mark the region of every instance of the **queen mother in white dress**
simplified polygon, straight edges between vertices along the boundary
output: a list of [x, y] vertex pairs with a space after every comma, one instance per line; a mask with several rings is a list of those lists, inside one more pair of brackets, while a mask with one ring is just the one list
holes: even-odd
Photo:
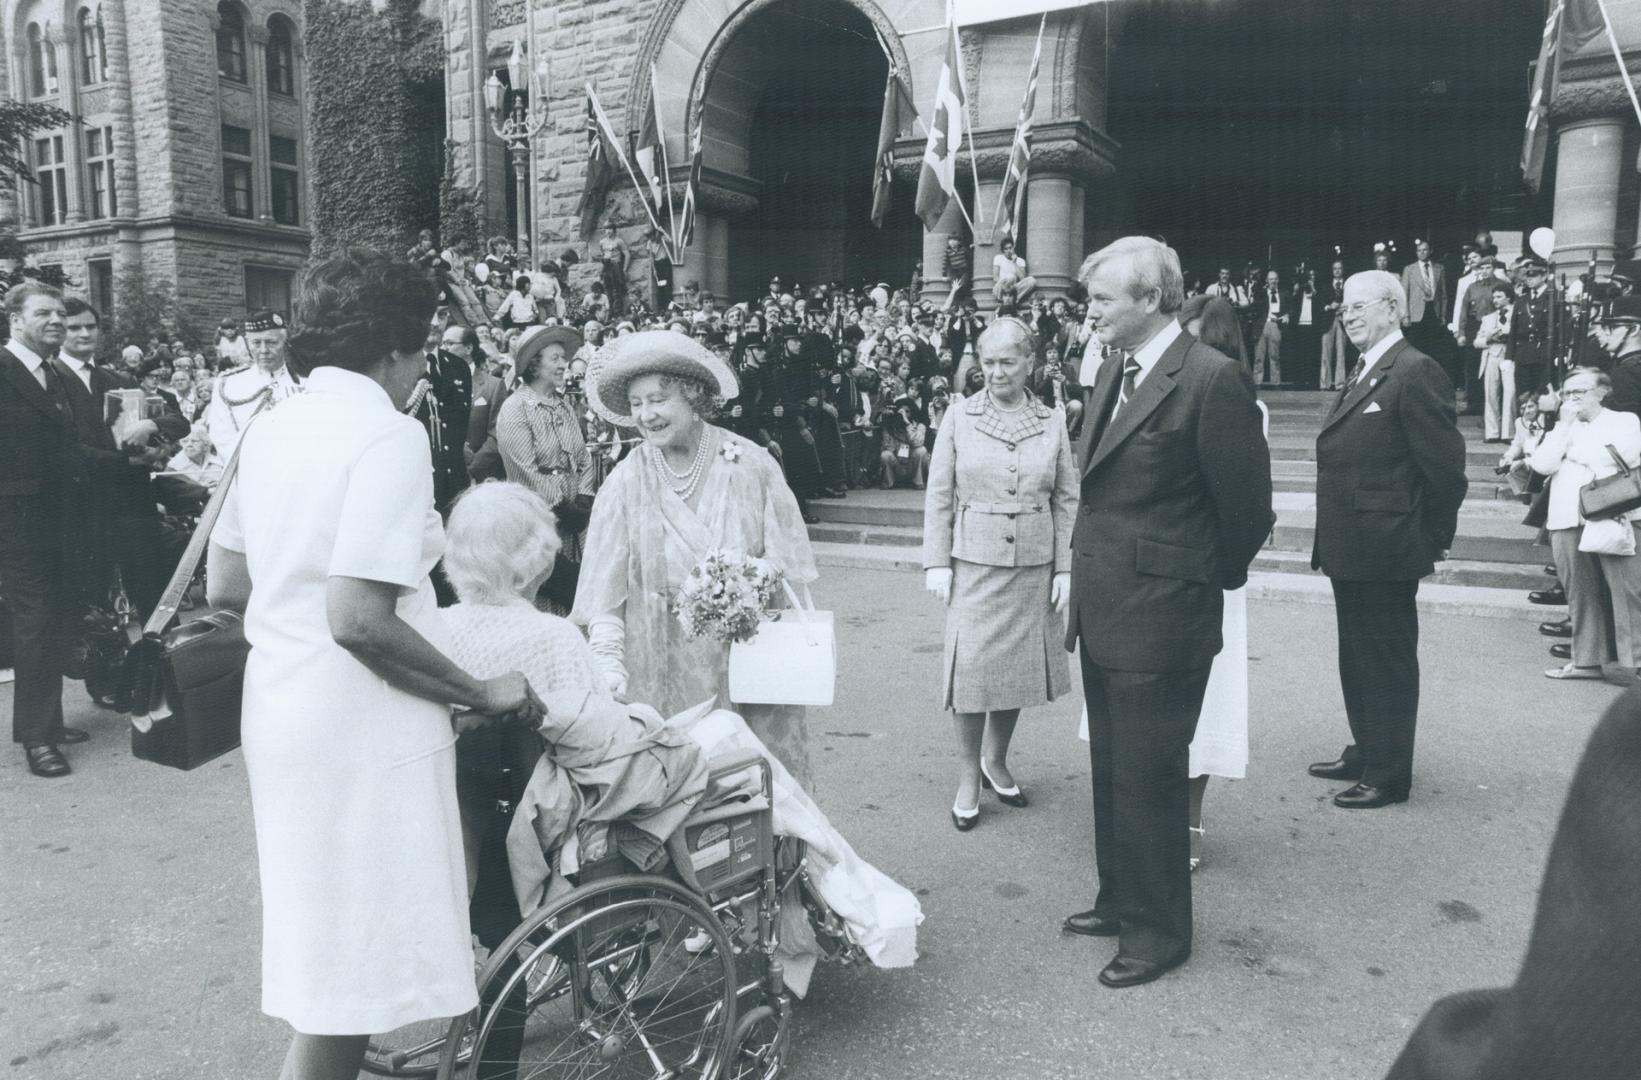
[[764, 449], [709, 422], [717, 402], [738, 396], [735, 374], [707, 348], [676, 331], [649, 331], [616, 338], [596, 354], [585, 376], [589, 406], [613, 425], [637, 429], [645, 442], [612, 471], [597, 496], [589, 524], [572, 621], [583, 626], [609, 686], [619, 697], [652, 705], [667, 717], [715, 697], [718, 707], [735, 711], [804, 788], [812, 788], [804, 707], [733, 702], [728, 691], [728, 644], [708, 637], [690, 639], [672, 610], [673, 598], [689, 573], [715, 548], [767, 559], [796, 587], [818, 577], [808, 535], [796, 501], [774, 459]]
[[250, 650], [245, 669], [242, 736], [257, 842], [263, 917], [262, 1008], [297, 1031], [282, 1076], [287, 1080], [326, 1080], [357, 1075], [370, 1034], [465, 1012], [476, 1004], [449, 704], [534, 721], [541, 711], [518, 671], [475, 680], [450, 661], [428, 574], [444, 549], [444, 532], [434, 507], [430, 448], [422, 427], [400, 411], [426, 367], [421, 347], [436, 300], [433, 286], [413, 265], [374, 252], [358, 251], [316, 264], [303, 276], [292, 348], [309, 390], [258, 416], [239, 445], [240, 468], [211, 537], [207, 581], [212, 605], [242, 611]]

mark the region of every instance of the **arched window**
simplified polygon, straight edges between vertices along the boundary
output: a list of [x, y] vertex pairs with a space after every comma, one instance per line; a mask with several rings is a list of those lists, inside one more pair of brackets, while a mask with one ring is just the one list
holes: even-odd
[[266, 50], [266, 61], [268, 89], [270, 93], [291, 96], [295, 94], [295, 66], [294, 27], [289, 19], [281, 15], [276, 15], [269, 20]]
[[218, 69], [221, 77], [243, 83], [247, 81], [247, 72], [244, 22], [239, 6], [229, 0], [221, 0], [217, 6], [219, 24], [215, 34]]
[[46, 36], [38, 23], [30, 23], [27, 32], [29, 50], [28, 61], [30, 94], [34, 97], [41, 97], [58, 92], [58, 74], [55, 47]]
[[88, 86], [108, 80], [104, 29], [100, 15], [93, 15], [89, 8], [82, 8], [79, 13], [79, 38], [81, 62], [81, 83]]

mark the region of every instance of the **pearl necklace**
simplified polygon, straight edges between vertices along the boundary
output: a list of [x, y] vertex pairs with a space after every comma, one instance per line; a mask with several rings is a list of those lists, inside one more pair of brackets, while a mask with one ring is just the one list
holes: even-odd
[[708, 458], [709, 433], [704, 426], [691, 467], [685, 473], [679, 473], [672, 469], [661, 450], [652, 444], [649, 448], [652, 462], [663, 483], [686, 502], [692, 497], [703, 476]]
[[1004, 414], [1016, 414], [1020, 412], [1025, 408], [1029, 401], [1024, 395], [1019, 404], [1012, 408], [1006, 408], [999, 403], [994, 395], [992, 395], [988, 389], [987, 393], [992, 407], [997, 411]]

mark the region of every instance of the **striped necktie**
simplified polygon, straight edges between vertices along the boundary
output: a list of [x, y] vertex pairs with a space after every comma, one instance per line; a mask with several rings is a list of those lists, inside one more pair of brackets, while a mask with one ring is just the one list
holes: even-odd
[[1358, 356], [1343, 385], [1339, 391], [1329, 415], [1330, 417], [1340, 409], [1344, 403], [1346, 398], [1361, 377], [1365, 364], [1365, 356]]
[[1136, 379], [1141, 369], [1140, 363], [1130, 354], [1125, 361], [1123, 368], [1123, 377], [1117, 400], [1112, 412], [1112, 420], [1116, 417], [1124, 404], [1132, 398], [1136, 389]]

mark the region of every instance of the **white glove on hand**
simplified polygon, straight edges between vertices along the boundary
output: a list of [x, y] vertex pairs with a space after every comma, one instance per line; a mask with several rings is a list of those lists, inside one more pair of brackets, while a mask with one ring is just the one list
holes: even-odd
[[628, 674], [624, 665], [624, 621], [618, 616], [610, 614], [593, 617], [588, 623], [588, 635], [589, 645], [599, 669], [611, 694], [618, 700], [624, 701], [628, 683]]
[[1056, 572], [1052, 578], [1050, 603], [1057, 613], [1064, 614], [1068, 609], [1071, 596], [1071, 582], [1069, 572]]
[[926, 590], [937, 597], [944, 603], [949, 603], [953, 573], [949, 567], [933, 567], [926, 570]]

